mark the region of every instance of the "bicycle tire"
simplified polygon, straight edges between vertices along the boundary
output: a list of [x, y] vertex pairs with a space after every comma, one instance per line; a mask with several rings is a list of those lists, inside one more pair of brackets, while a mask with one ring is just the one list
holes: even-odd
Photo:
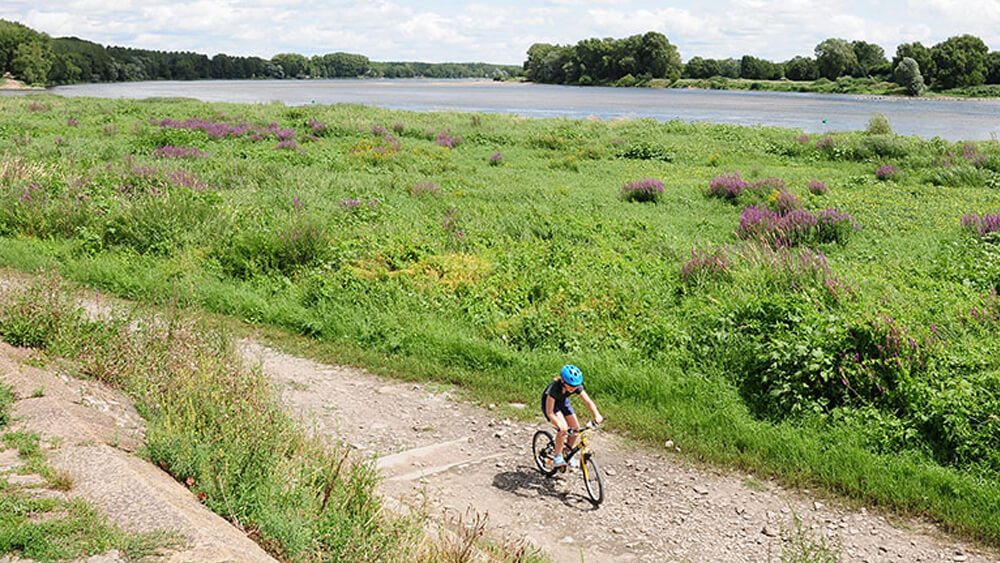
[[548, 477], [555, 473], [556, 469], [551, 468], [546, 461], [552, 459], [555, 447], [555, 440], [550, 432], [543, 430], [539, 430], [534, 435], [532, 442], [533, 455], [536, 467], [542, 474]]
[[588, 495], [595, 506], [599, 506], [604, 501], [604, 488], [603, 477], [596, 461], [592, 456], [588, 456], [583, 459], [581, 472]]

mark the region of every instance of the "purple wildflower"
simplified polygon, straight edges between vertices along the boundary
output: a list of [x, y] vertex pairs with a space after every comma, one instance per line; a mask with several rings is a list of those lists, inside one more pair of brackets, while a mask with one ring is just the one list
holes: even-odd
[[712, 179], [709, 186], [708, 195], [728, 199], [734, 199], [738, 197], [742, 191], [748, 188], [748, 183], [742, 179], [739, 171], [735, 171], [728, 175], [723, 175]]
[[416, 195], [427, 194], [435, 195], [439, 194], [440, 190], [438, 186], [432, 182], [428, 181], [420, 181], [413, 185], [410, 190], [411, 195], [418, 196]]
[[973, 232], [982, 237], [992, 233], [1000, 232], [1000, 213], [994, 214], [988, 214], [980, 215], [973, 213], [963, 216], [962, 223], [963, 227]]
[[645, 178], [645, 179], [630, 181], [622, 185], [620, 192], [621, 196], [627, 201], [650, 202], [648, 201], [657, 202], [664, 191], [664, 187], [662, 182], [654, 178]]
[[435, 140], [435, 145], [442, 146], [451, 149], [463, 142], [463, 138], [452, 135], [446, 130], [439, 132]]
[[681, 267], [681, 280], [689, 284], [697, 284], [708, 278], [713, 278], [725, 275], [732, 262], [723, 246], [714, 248], [692, 249], [689, 260]]
[[817, 180], [812, 180], [807, 183], [807, 188], [810, 193], [817, 195], [825, 195], [829, 192], [829, 188], [826, 186], [824, 182]]
[[794, 210], [803, 209], [803, 204], [800, 198], [794, 194], [781, 188], [771, 197], [770, 204], [772, 208], [782, 215], [785, 215]]
[[503, 157], [501, 153], [497, 152], [493, 154], [488, 158], [489, 164], [493, 166], [497, 166], [503, 163]]
[[896, 167], [887, 164], [880, 167], [875, 171], [875, 175], [878, 180], [883, 181], [894, 180], [899, 173], [899, 171]]
[[201, 158], [208, 156], [203, 152], [195, 147], [165, 146], [157, 148], [153, 153], [153, 158], [169, 158], [178, 159]]

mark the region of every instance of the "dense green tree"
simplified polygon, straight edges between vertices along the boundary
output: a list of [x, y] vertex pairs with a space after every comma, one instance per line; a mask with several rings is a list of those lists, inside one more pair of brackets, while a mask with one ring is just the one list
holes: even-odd
[[709, 78], [720, 75], [721, 71], [719, 61], [712, 59], [705, 59], [697, 56], [691, 58], [684, 67], [683, 77], [702, 79]]
[[29, 84], [41, 84], [46, 82], [52, 63], [52, 54], [47, 43], [37, 40], [18, 45], [14, 53], [14, 57], [10, 64], [14, 76]]
[[784, 63], [784, 76], [790, 80], [803, 81], [812, 81], [819, 78], [819, 70], [816, 62], [813, 58], [797, 56]]
[[313, 65], [319, 76], [330, 78], [351, 77], [357, 77], [362, 76], [368, 72], [371, 68], [371, 63], [368, 58], [362, 55], [342, 52], [336, 52], [312, 58]]
[[986, 84], [1000, 84], [1000, 51], [993, 51], [988, 54], [987, 59], [987, 69]]
[[871, 76], [873, 72], [884, 67], [888, 64], [883, 48], [881, 46], [863, 41], [858, 40], [851, 42], [851, 47], [854, 52], [856, 60], [856, 64], [852, 70], [852, 74], [857, 77], [866, 77]]
[[647, 74], [655, 78], [668, 78], [675, 79], [679, 77], [683, 68], [680, 56], [675, 46], [671, 44], [664, 34], [656, 32], [648, 32], [641, 37], [636, 57], [639, 70], [641, 74]]
[[740, 61], [740, 78], [759, 80], [776, 80], [782, 77], [782, 67], [770, 61], [746, 55]]
[[740, 74], [740, 65], [741, 61], [739, 59], [731, 58], [723, 59], [718, 61], [719, 65], [720, 75], [729, 78], [739, 78]]
[[612, 75], [612, 63], [614, 55], [614, 40], [610, 38], [599, 39], [594, 37], [577, 42], [575, 49], [581, 75], [585, 75], [594, 80], [608, 80]]
[[951, 88], [982, 85], [985, 81], [987, 72], [986, 61], [989, 50], [983, 41], [977, 37], [968, 34], [952, 37], [931, 47], [931, 55], [936, 67], [934, 82], [939, 89], [947, 89]]
[[542, 62], [548, 54], [559, 48], [555, 45], [544, 43], [535, 43], [529, 47], [527, 54], [528, 56], [523, 65], [524, 72], [528, 80], [535, 82], [545, 82], [542, 79]]
[[897, 68], [902, 59], [907, 57], [911, 58], [917, 63], [925, 83], [930, 83], [933, 79], [935, 72], [935, 66], [930, 49], [919, 42], [901, 44], [897, 46], [896, 53], [892, 61], [893, 68]]
[[[79, 80], [86, 82], [96, 82], [113, 80], [110, 67], [112, 60], [104, 46], [99, 44], [74, 37], [67, 38], [56, 38], [52, 40], [52, 50], [56, 57], [62, 59], [66, 62], [80, 68]], [[51, 81], [57, 83], [74, 82], [71, 80], [59, 80], [50, 76]]]
[[47, 36], [19, 23], [0, 19], [0, 74], [13, 71], [12, 62], [18, 57], [17, 50], [22, 45], [30, 43], [37, 43], [46, 44], [50, 40]]
[[857, 57], [853, 48], [845, 39], [829, 38], [818, 44], [815, 48], [815, 55], [820, 75], [826, 79], [835, 80], [855, 68], [857, 64]]
[[272, 63], [281, 67], [284, 73], [284, 77], [291, 78], [305, 78], [310, 76], [310, 62], [306, 57], [300, 54], [288, 53], [283, 53], [274, 56], [270, 59]]
[[925, 91], [925, 84], [917, 62], [913, 59], [909, 57], [904, 57], [896, 67], [894, 71], [894, 82], [906, 88], [909, 95], [914, 96], [919, 96]]

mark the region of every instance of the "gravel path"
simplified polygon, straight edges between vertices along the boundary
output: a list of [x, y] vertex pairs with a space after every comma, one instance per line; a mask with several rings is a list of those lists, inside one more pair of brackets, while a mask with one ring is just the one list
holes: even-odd
[[385, 479], [383, 493], [415, 504], [426, 500], [434, 513], [463, 514], [470, 508], [488, 515], [492, 533], [525, 539], [547, 551], [555, 561], [713, 561], [724, 562], [777, 561], [800, 545], [828, 547], [843, 561], [892, 562], [1000, 562], [1000, 557], [943, 534], [927, 522], [893, 519], [863, 508], [851, 509], [833, 501], [813, 498], [808, 490], [793, 491], [747, 474], [707, 470], [682, 460], [676, 447], [648, 450], [607, 432], [598, 433], [592, 443], [606, 475], [606, 501], [596, 510], [587, 499], [579, 471], [545, 479], [533, 466], [530, 441], [536, 429], [547, 427], [539, 413], [533, 425], [505, 418], [514, 410], [534, 409], [534, 396], [521, 399], [525, 402], [488, 409], [470, 405], [445, 388], [431, 384], [400, 383], [374, 376], [356, 368], [323, 365], [244, 341], [247, 357], [262, 363], [265, 373], [281, 385], [285, 402], [316, 432], [338, 435], [360, 451], [377, 457]]

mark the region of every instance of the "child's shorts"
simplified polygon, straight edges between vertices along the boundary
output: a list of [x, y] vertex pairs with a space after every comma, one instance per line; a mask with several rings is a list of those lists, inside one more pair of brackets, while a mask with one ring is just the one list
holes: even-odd
[[[570, 416], [575, 414], [568, 397], [567, 397], [561, 405], [557, 403], [554, 405], [553, 412], [556, 413], [561, 413], [565, 416]], [[543, 416], [547, 416], [545, 408], [546, 404], [547, 396], [544, 392], [541, 399], [541, 408]]]

